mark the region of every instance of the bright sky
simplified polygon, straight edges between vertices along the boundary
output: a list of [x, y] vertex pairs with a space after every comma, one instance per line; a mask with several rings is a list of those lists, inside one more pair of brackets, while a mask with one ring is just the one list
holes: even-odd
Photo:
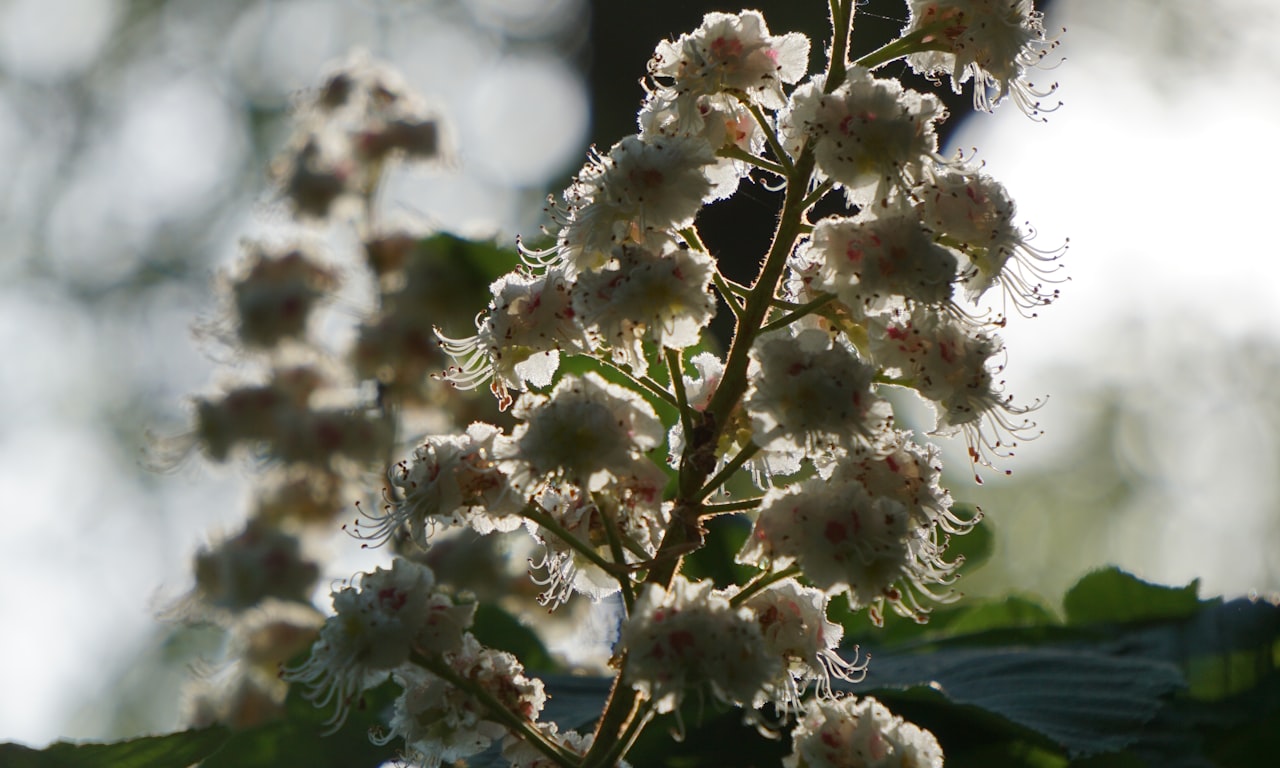
[[[54, 166], [73, 115], [66, 104], [31, 94], [79, 73], [100, 54], [118, 20], [119, 5], [108, 0], [11, 0], [0, 4], [0, 62], [14, 79], [0, 88], [0, 308], [0, 486], [10, 510], [0, 534], [0, 692], [0, 739], [42, 743], [60, 735], [97, 736], [101, 721], [67, 722], [154, 628], [157, 584], [172, 594], [185, 586], [190, 557], [212, 525], [231, 526], [243, 505], [235, 484], [191, 470], [141, 486], [90, 401], [132, 388], [175, 403], [205, 387], [211, 373], [187, 336], [193, 297], [169, 293], [111, 323], [84, 315], [50, 283], [15, 285], [33, 236], [17, 223], [37, 220], [33, 193], [57, 176], [69, 182], [47, 222], [51, 276], [119, 273], [156, 234], [155, 212], [181, 217], [187, 201], [218, 187], [220, 169], [238, 164], [248, 141], [225, 96], [228, 80], [247, 90], [302, 86], [351, 39], [380, 42], [454, 118], [467, 174], [404, 183], [403, 194], [420, 213], [478, 231], [512, 221], [519, 206], [509, 185], [540, 180], [582, 142], [554, 113], [511, 108], [535, 87], [581, 121], [581, 93], [553, 59], [501, 60], [485, 40], [456, 25], [384, 25], [341, 4], [312, 0], [261, 4], [231, 25], [228, 58], [198, 50], [196, 25], [214, 20], [217, 5], [186, 4], [195, 16], [167, 19], [154, 44], [169, 66], [100, 85], [121, 106], [88, 135], [102, 146], [76, 169]], [[1024, 398], [1055, 393], [1041, 420], [1050, 433], [1018, 460], [1052, 462], [1055, 433], [1071, 435], [1072, 395], [1056, 386], [1063, 368], [1120, 383], [1160, 383], [1144, 414], [1159, 427], [1150, 464], [1164, 478], [1155, 495], [1138, 503], [1129, 523], [1141, 548], [1089, 553], [1096, 562], [1117, 561], [1164, 581], [1203, 576], [1211, 591], [1277, 590], [1276, 441], [1218, 370], [1170, 369], [1175, 358], [1190, 366], [1229, 339], [1280, 336], [1280, 259], [1265, 233], [1277, 199], [1280, 159], [1271, 144], [1280, 133], [1280, 89], [1273, 82], [1280, 22], [1270, 0], [1065, 0], [1050, 26], [1068, 26], [1058, 78], [1065, 106], [1044, 125], [1033, 125], [1011, 107], [971, 121], [957, 146], [976, 147], [1050, 248], [1070, 236], [1069, 283], [1059, 304], [1008, 331], [1010, 391]], [[485, 0], [486, 14], [534, 17], [572, 2]], [[325, 39], [314, 55], [285, 56], [289, 39]], [[454, 76], [470, 67], [486, 74], [472, 81]]]
[[[1042, 126], [1031, 125], [1012, 107], [970, 120], [955, 146], [974, 147], [1019, 203], [1019, 217], [1039, 229], [1038, 245], [1051, 248], [1070, 238], [1063, 298], [1032, 321], [1013, 318], [1007, 331], [1009, 391], [1025, 400], [1050, 392], [1049, 404], [1036, 416], [1047, 435], [1022, 450], [1011, 467], [1054, 461], [1056, 446], [1067, 446], [1085, 394], [1075, 379], [1147, 394], [1129, 404], [1129, 416], [1145, 430], [1128, 459], [1153, 478], [1105, 546], [1089, 552], [1042, 553], [1082, 568], [1114, 561], [1158, 581], [1182, 583], [1201, 576], [1206, 592], [1280, 591], [1280, 500], [1276, 489], [1275, 389], [1248, 392], [1256, 376], [1233, 349], [1252, 341], [1280, 345], [1280, 249], [1266, 234], [1275, 216], [1280, 160], [1272, 145], [1280, 132], [1280, 89], [1274, 80], [1280, 8], [1265, 0], [1235, 0], [1210, 4], [1181, 0], [1067, 0], [1047, 26], [1067, 29], [1061, 50], [1066, 62], [1034, 80], [1058, 80], [1064, 106]], [[1036, 520], [995, 519], [1026, 531]], [[1271, 402], [1271, 413], [1259, 410], [1259, 400]]]

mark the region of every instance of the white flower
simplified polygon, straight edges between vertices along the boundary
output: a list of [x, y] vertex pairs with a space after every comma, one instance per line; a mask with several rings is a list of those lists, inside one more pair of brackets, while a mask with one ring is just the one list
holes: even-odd
[[775, 705], [784, 710], [799, 708], [801, 696], [809, 682], [815, 682], [818, 695], [831, 697], [831, 678], [857, 682], [865, 675], [866, 663], [851, 663], [843, 659], [837, 651], [843, 635], [843, 628], [827, 619], [828, 597], [820, 590], [803, 586], [793, 579], [786, 579], [751, 596], [742, 604], [754, 613], [770, 652], [784, 660], [787, 666], [785, 681], [774, 686]]
[[939, 448], [932, 444], [922, 445], [914, 441], [911, 433], [895, 430], [888, 434], [872, 449], [843, 455], [819, 470], [823, 477], [837, 476], [854, 478], [864, 486], [870, 495], [892, 498], [905, 506], [913, 526], [928, 527], [937, 525], [947, 533], [965, 533], [977, 523], [976, 519], [962, 520], [951, 513], [952, 499], [948, 491], [939, 485], [942, 469]]
[[[638, 461], [633, 466], [634, 473], [616, 478], [596, 495], [609, 501], [607, 514], [617, 523], [620, 536], [648, 557], [652, 557], [669, 518], [661, 497], [668, 478], [658, 466], [649, 461]], [[555, 610], [577, 591], [595, 602], [620, 590], [617, 575], [606, 572], [558, 535], [529, 520], [525, 525], [544, 548], [541, 559], [530, 563], [532, 570], [543, 572], [533, 580], [545, 590], [539, 597], [540, 603]], [[578, 488], [563, 482], [557, 489], [545, 488], [535, 500], [562, 528], [582, 545], [595, 551], [606, 561], [613, 561], [613, 555], [605, 528], [604, 512]], [[628, 563], [640, 559], [629, 546], [623, 550]]]
[[1064, 249], [1042, 251], [1030, 246], [1028, 238], [1014, 224], [1015, 205], [1002, 185], [983, 173], [968, 174], [941, 168], [916, 191], [924, 224], [965, 257], [968, 263], [961, 272], [960, 283], [966, 287], [968, 300], [975, 301], [994, 285], [1001, 284], [1007, 297], [1021, 310], [1050, 303], [1057, 295], [1057, 290], [1045, 290], [1044, 282], [1060, 282], [1052, 274]]
[[478, 322], [478, 334], [464, 339], [451, 339], [437, 333], [446, 352], [455, 358], [458, 366], [447, 371], [444, 378], [459, 388], [470, 389], [487, 380], [503, 411], [511, 402], [510, 389], [523, 390], [527, 386], [544, 387], [550, 384], [559, 365], [559, 351], [585, 351], [585, 335], [575, 319], [570, 300], [569, 283], [563, 270], [552, 267], [539, 276], [514, 272], [499, 278], [489, 288], [494, 298], [487, 311]]
[[834, 293], [855, 312], [875, 311], [901, 303], [902, 299], [936, 306], [950, 300], [952, 287], [957, 275], [957, 260], [950, 251], [936, 244], [924, 228], [917, 213], [909, 205], [892, 205], [889, 209], [866, 207], [855, 217], [830, 217], [818, 222], [808, 247], [796, 258], [813, 262], [817, 269], [809, 285], [813, 291]]
[[330, 76], [323, 87], [298, 104], [299, 130], [281, 157], [273, 163], [272, 171], [296, 213], [307, 219], [325, 219], [337, 208], [354, 211], [359, 197], [375, 183], [386, 158], [431, 159], [441, 156], [444, 130], [440, 119], [430, 114], [418, 96], [410, 92], [397, 72], [358, 52]]
[[581, 377], [565, 376], [547, 397], [526, 392], [517, 402], [512, 414], [522, 422], [515, 428], [510, 439], [503, 441], [501, 451], [519, 488], [534, 490], [525, 485], [562, 479], [590, 491], [599, 490], [612, 480], [632, 474], [637, 462], [648, 461], [641, 454], [657, 446], [662, 441], [662, 425], [651, 406], [640, 396], [627, 388], [607, 382], [594, 372]]
[[462, 435], [430, 437], [415, 449], [412, 459], [397, 463], [387, 474], [399, 500], [388, 503], [381, 513], [364, 512], [362, 516], [373, 524], [362, 530], [356, 523], [355, 536], [382, 544], [399, 528], [406, 525], [414, 542], [425, 549], [435, 525], [471, 525], [482, 534], [496, 530], [509, 531], [519, 527], [523, 499], [512, 491], [509, 481], [493, 459], [494, 443], [501, 434], [499, 428], [476, 421]]
[[668, 591], [655, 584], [646, 585], [631, 616], [622, 625], [620, 643], [627, 651], [626, 678], [654, 702], [659, 712], [675, 711], [686, 694], [709, 693], [727, 704], [750, 705], [762, 688], [782, 674], [781, 660], [767, 650], [759, 627], [748, 609], [734, 609], [723, 595], [714, 594], [711, 582], [692, 583], [676, 574]]
[[[435, 768], [477, 754], [508, 733], [506, 726], [486, 719], [487, 714], [477, 700], [442, 679], [413, 667], [397, 675], [405, 690], [396, 702], [389, 733], [373, 738], [374, 743], [385, 744], [398, 737], [405, 740], [406, 754], [429, 768]], [[507, 709], [521, 719], [533, 724], [546, 702], [542, 681], [526, 676], [519, 661], [511, 654], [482, 647], [469, 633], [456, 651], [445, 655], [444, 660], [458, 675], [487, 690]]]
[[[637, 118], [641, 138], [649, 140], [656, 136], [679, 136], [700, 138], [716, 149], [731, 147], [756, 155], [760, 154], [766, 142], [765, 133], [748, 109], [735, 99], [723, 96], [670, 95], [667, 91], [656, 91], [649, 94]], [[735, 193], [740, 182], [755, 166], [734, 158], [718, 157], [716, 162], [703, 168], [712, 187], [706, 196], [711, 200], [725, 199]]]
[[809, 41], [803, 34], [793, 32], [779, 36], [770, 36], [764, 19], [758, 11], [743, 11], [738, 14], [708, 13], [699, 28], [674, 42], [664, 41], [659, 44], [649, 65], [650, 72], [661, 85], [678, 93], [699, 96], [715, 94], [728, 90], [744, 92], [762, 106], [771, 109], [778, 109], [785, 103], [781, 84], [797, 82], [807, 72]]
[[358, 576], [354, 586], [344, 587], [332, 593], [335, 614], [326, 621], [307, 661], [297, 667], [285, 669], [283, 676], [286, 681], [301, 683], [309, 688], [307, 696], [319, 708], [336, 702], [336, 709], [329, 722], [335, 731], [344, 722], [350, 703], [364, 690], [382, 681], [393, 671], [406, 663], [414, 646], [421, 639], [437, 649], [461, 643], [463, 626], [454, 633], [445, 628], [469, 620], [469, 613], [451, 613], [443, 624], [438, 614], [439, 604], [431, 601], [435, 588], [434, 574], [428, 567], [397, 557], [390, 570], [381, 568]]
[[[688, 361], [698, 373], [695, 377], [681, 375], [688, 405], [696, 411], [704, 411], [718, 386], [724, 370], [723, 362], [711, 352], [701, 352]], [[685, 447], [684, 431], [682, 421], [678, 419], [668, 432], [668, 462], [674, 466], [678, 463]]]
[[424, 768], [436, 768], [482, 753], [493, 741], [502, 738], [507, 731], [503, 725], [483, 719], [483, 711], [471, 697], [438, 677], [423, 672], [416, 667], [410, 667], [397, 674], [397, 681], [404, 689], [395, 702], [389, 733], [370, 737], [375, 744], [384, 745], [398, 737], [405, 741], [405, 755]]
[[922, 178], [926, 162], [938, 162], [935, 123], [945, 119], [946, 111], [936, 96], [903, 89], [897, 80], [875, 78], [867, 69], [854, 66], [849, 69], [847, 80], [829, 94], [823, 94], [823, 78], [814, 78], [794, 91], [788, 109], [779, 118], [780, 137], [788, 151], [795, 154], [811, 141], [819, 170], [844, 187], [849, 204], [861, 206], [885, 201]]
[[808, 702], [803, 716], [792, 733], [792, 754], [783, 760], [784, 768], [943, 768], [943, 753], [935, 737], [929, 732], [892, 714], [886, 707], [873, 698], [846, 697], [841, 699], [815, 699]]
[[[576, 592], [596, 601], [618, 592], [621, 588], [616, 577], [603, 571], [569, 543], [556, 534], [529, 520], [525, 524], [544, 549], [539, 559], [530, 559], [531, 579], [544, 590], [538, 597], [539, 604], [554, 610], [564, 604]], [[563, 483], [559, 489], [546, 488], [538, 496], [535, 501], [569, 534], [582, 544], [609, 560], [611, 555], [599, 509], [575, 487]]]
[[615, 246], [625, 243], [643, 243], [652, 235], [689, 226], [702, 205], [718, 196], [705, 170], [718, 162], [712, 147], [704, 138], [687, 135], [641, 137], [633, 134], [613, 145], [607, 156], [593, 155], [564, 194], [565, 208], [556, 212], [562, 227], [551, 255], [526, 251], [526, 257], [563, 267], [571, 278], [580, 272], [598, 270], [610, 260]]
[[623, 245], [614, 250], [614, 261], [599, 272], [580, 274], [572, 292], [573, 306], [579, 321], [609, 347], [613, 360], [627, 364], [636, 376], [647, 375], [647, 363], [642, 341], [647, 339], [661, 347], [683, 349], [699, 343], [701, 330], [709, 323], [715, 311], [715, 303], [709, 289], [715, 266], [710, 256], [678, 244], [666, 237], [654, 236], [643, 245]]
[[[964, 432], [972, 461], [989, 466], [988, 452], [1004, 457], [1018, 440], [1032, 438], [1034, 425], [1027, 420], [1015, 424], [1011, 417], [1025, 414], [1039, 406], [1021, 407], [1012, 405], [1011, 397], [1002, 393], [1002, 383], [994, 379], [1001, 368], [988, 363], [1004, 349], [1000, 339], [946, 314], [919, 307], [908, 313], [900, 313], [872, 323], [869, 331], [870, 349], [877, 363], [906, 377], [906, 384], [937, 404], [936, 434]], [[980, 428], [985, 420], [995, 432], [995, 438], [984, 437]]]
[[1051, 111], [1057, 107], [1044, 109], [1039, 100], [1052, 94], [1057, 84], [1041, 90], [1025, 80], [1026, 70], [1036, 66], [1058, 43], [1045, 40], [1042, 13], [1034, 10], [1032, 0], [909, 0], [911, 15], [903, 35], [935, 27], [927, 42], [941, 43], [945, 48], [911, 54], [906, 61], [915, 72], [933, 78], [948, 73], [954, 92], [961, 93], [961, 84], [972, 78], [974, 82], [974, 107], [988, 112], [1009, 94], [1024, 113], [1034, 117], [1042, 111]]
[[723, 362], [715, 355], [709, 352], [702, 352], [690, 358], [689, 363], [699, 374], [695, 377], [681, 376], [686, 392], [686, 399], [691, 407], [700, 411], [705, 409], [718, 386], [724, 370]]
[[893, 415], [890, 406], [873, 391], [874, 368], [821, 330], [810, 329], [793, 336], [788, 332], [767, 334], [756, 341], [750, 352], [754, 364], [743, 406], [751, 416], [756, 444], [768, 450], [799, 451], [810, 454], [832, 446], [852, 447], [870, 439], [884, 428]]
[[870, 607], [873, 620], [879, 623], [884, 603], [889, 603], [898, 614], [920, 620], [927, 611], [921, 600], [945, 602], [953, 597], [949, 594], [938, 595], [931, 591], [932, 584], [950, 585], [958, 564], [943, 561], [941, 547], [934, 539], [931, 528], [914, 527], [906, 507], [892, 498], [871, 496], [858, 480], [834, 476], [829, 480], [816, 478], [767, 493], [750, 536], [736, 558], [742, 563], [770, 562], [776, 568], [798, 562], [809, 582], [830, 595], [845, 592], [853, 609]]

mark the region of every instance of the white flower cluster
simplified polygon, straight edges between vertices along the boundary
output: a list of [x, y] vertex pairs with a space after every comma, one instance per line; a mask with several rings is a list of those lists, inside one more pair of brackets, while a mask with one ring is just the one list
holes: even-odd
[[845, 698], [828, 701], [818, 700], [810, 701], [793, 735], [793, 753], [783, 761], [784, 768], [941, 768], [943, 761], [942, 749], [932, 734], [894, 715], [878, 701], [872, 698], [861, 699]]
[[[497, 743], [515, 766], [616, 765], [652, 717], [711, 700], [740, 709], [764, 730], [794, 721], [789, 767], [942, 765], [938, 741], [874, 701], [837, 697], [832, 680], [859, 681], [869, 662], [841, 645], [845, 630], [827, 617], [833, 596], [881, 623], [885, 609], [924, 622], [933, 604], [952, 600], [960, 561], [945, 550], [977, 520], [953, 511], [936, 445], [897, 426], [888, 388], [911, 389], [936, 407], [935, 435], [963, 434], [973, 463], [988, 466], [1031, 429], [1000, 383], [1003, 347], [994, 330], [1006, 321], [972, 306], [996, 285], [1023, 315], [1052, 301], [1059, 251], [1040, 251], [1014, 222], [1014, 204], [1002, 186], [967, 161], [938, 155], [942, 101], [877, 73], [885, 61], [902, 57], [920, 73], [976, 81], [975, 106], [988, 109], [1007, 96], [1033, 113], [1041, 93], [1023, 79], [1049, 45], [1030, 3], [987, 0], [916, 2], [900, 40], [853, 62], [845, 50], [856, 4], [834, 0], [826, 71], [809, 75], [810, 41], [798, 33], [772, 35], [758, 11], [708, 14], [699, 29], [656, 47], [636, 133], [591, 156], [551, 209], [554, 241], [540, 251], [521, 245], [519, 265], [491, 283], [473, 332], [446, 336], [422, 311], [423, 301], [449, 303], [450, 268], [410, 235], [375, 233], [364, 244], [383, 304], [361, 331], [350, 361], [358, 381], [376, 380], [379, 404], [365, 412], [320, 405], [328, 381], [315, 364], [274, 359], [270, 381], [197, 402], [197, 437], [217, 459], [246, 444], [335, 475], [340, 465], [388, 462], [382, 505], [362, 511], [351, 533], [400, 556], [333, 592], [333, 606], [307, 661], [284, 673], [319, 705], [335, 704], [335, 729], [364, 690], [391, 678], [404, 690], [378, 743], [403, 742], [405, 758], [433, 767], [469, 758]], [[476, 605], [406, 555], [429, 548], [446, 528], [482, 535], [526, 531], [536, 542], [529, 570], [541, 604], [555, 610], [578, 594], [597, 601], [615, 595], [625, 611], [614, 659], [619, 678], [593, 735], [577, 734], [538, 720], [547, 695], [513, 655], [483, 647], [469, 631]], [[351, 194], [370, 199], [383, 161], [436, 155], [437, 125], [381, 68], [360, 61], [330, 80], [311, 107], [312, 122], [281, 165], [281, 186], [299, 216], [323, 217]], [[301, 252], [258, 256], [234, 287], [242, 343], [271, 350], [306, 335], [308, 314], [332, 288], [335, 274]], [[786, 189], [772, 244], [751, 286], [729, 280], [696, 229], [702, 206], [735, 193], [745, 178]], [[199, 560], [209, 601], [238, 606], [269, 587], [256, 567], [274, 552], [289, 562], [276, 590], [296, 601], [318, 572], [291, 540], [254, 528]], [[454, 363], [436, 377], [465, 392], [487, 383], [500, 412], [478, 417], [461, 408], [435, 417], [447, 427], [418, 440], [401, 462], [386, 461], [403, 406], [434, 401], [422, 374], [444, 355]], [[736, 562], [759, 569], [754, 578], [719, 589], [681, 574], [682, 558], [705, 544], [707, 517], [744, 514], [753, 526]], [[736, 324], [725, 355], [714, 354], [708, 326], [717, 309], [731, 313]], [[842, 212], [817, 218], [813, 207], [824, 199]]]
[[988, 111], [1009, 95], [1025, 113], [1035, 116], [1041, 111], [1053, 111], [1056, 107], [1043, 107], [1040, 100], [1055, 92], [1056, 84], [1041, 90], [1025, 79], [1027, 70], [1035, 67], [1058, 43], [1045, 39], [1042, 14], [1034, 10], [1032, 0], [909, 0], [910, 18], [903, 35], [920, 34], [929, 45], [927, 49], [910, 54], [906, 59], [913, 70], [926, 76], [949, 75], [954, 91], [959, 94], [961, 84], [974, 80], [974, 108]]
[[341, 725], [351, 703], [364, 690], [384, 680], [407, 663], [414, 650], [446, 654], [457, 652], [462, 646], [465, 630], [471, 625], [475, 604], [457, 601], [436, 589], [435, 577], [431, 569], [403, 558], [395, 560], [391, 569], [380, 569], [359, 575], [353, 584], [332, 592], [335, 614], [324, 623], [309, 659], [299, 667], [286, 670], [285, 679], [309, 686], [311, 699], [319, 706], [337, 703], [331, 725]]

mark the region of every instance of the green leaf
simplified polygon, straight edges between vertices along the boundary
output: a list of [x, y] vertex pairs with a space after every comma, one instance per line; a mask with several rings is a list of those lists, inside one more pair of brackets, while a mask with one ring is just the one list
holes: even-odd
[[942, 628], [948, 636], [970, 635], [1004, 629], [1023, 629], [1055, 626], [1060, 623], [1052, 611], [1037, 599], [1025, 596], [1012, 595], [1002, 600], [990, 600], [976, 601], [949, 613], [943, 620]]
[[688, 578], [694, 580], [711, 579], [719, 589], [733, 584], [742, 584], [758, 573], [758, 568], [737, 563], [735, 559], [750, 533], [751, 523], [742, 515], [727, 515], [708, 519], [705, 524], [707, 531], [704, 541], [704, 546], [685, 558], [682, 573]]
[[1153, 719], [1171, 695], [1185, 686], [1182, 676], [1173, 665], [1144, 659], [1119, 658], [1089, 651], [1058, 648], [954, 648], [926, 654], [874, 654], [867, 678], [861, 684], [838, 686], [862, 695], [874, 695], [890, 702], [908, 690], [915, 699], [939, 698], [956, 705], [976, 708], [1003, 718], [1011, 727], [1008, 737], [1025, 737], [1023, 729], [1038, 734], [1064, 749], [1073, 758], [1121, 751], [1137, 741], [1144, 726]]
[[990, 768], [995, 765], [1004, 768], [1067, 768], [1069, 763], [1067, 758], [1056, 751], [1022, 741], [1005, 741], [993, 742], [989, 741], [969, 748], [945, 750], [944, 755], [947, 768]]
[[832, 599], [828, 617], [846, 628], [846, 645], [867, 644], [883, 649], [916, 650], [942, 645], [1006, 645], [1018, 643], [1038, 643], [1079, 639], [1081, 633], [1075, 629], [1066, 630], [1051, 610], [1036, 598], [1016, 595], [1000, 599], [975, 599], [940, 609], [931, 614], [928, 623], [923, 624], [888, 613], [884, 618], [884, 626], [877, 628], [872, 624], [864, 611], [853, 613], [849, 611], [842, 595]]
[[502, 608], [490, 603], [480, 603], [477, 607], [473, 624], [469, 631], [485, 646], [510, 653], [519, 658], [527, 671], [534, 672], [552, 670], [556, 665], [536, 633]]
[[200, 768], [273, 768], [296, 765], [311, 768], [376, 768], [394, 759], [402, 746], [393, 742], [383, 746], [374, 745], [369, 738], [370, 730], [385, 730], [392, 704], [400, 692], [399, 686], [389, 681], [364, 693], [359, 702], [353, 704], [349, 715], [342, 728], [330, 735], [323, 735], [327, 730], [326, 722], [332, 710], [316, 708], [302, 696], [298, 686], [293, 687], [286, 702], [286, 715], [284, 719], [234, 733], [217, 752], [203, 762]]
[[143, 737], [112, 743], [94, 743], [78, 744], [67, 742], [57, 742], [40, 751], [12, 743], [0, 744], [0, 764], [8, 768], [185, 768], [199, 762], [215, 751], [228, 740], [231, 731], [223, 726], [214, 726], [160, 736]]
[[1184, 587], [1169, 587], [1152, 584], [1117, 568], [1111, 567], [1089, 573], [1068, 591], [1063, 601], [1068, 625], [1120, 623], [1186, 618], [1194, 615], [1202, 608], [1198, 595], [1199, 580], [1195, 580]]

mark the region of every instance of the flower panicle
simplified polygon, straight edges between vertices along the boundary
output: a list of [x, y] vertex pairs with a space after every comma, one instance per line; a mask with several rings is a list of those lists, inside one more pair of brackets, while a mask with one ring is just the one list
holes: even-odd
[[[246, 446], [263, 446], [294, 472], [332, 479], [319, 505], [329, 507], [345, 472], [384, 467], [381, 500], [362, 506], [348, 532], [366, 547], [393, 551], [394, 561], [339, 586], [307, 660], [281, 672], [341, 728], [362, 692], [391, 678], [403, 689], [378, 744], [402, 740], [406, 757], [432, 767], [469, 759], [499, 742], [513, 766], [617, 765], [652, 716], [711, 701], [739, 708], [747, 721], [776, 736], [794, 720], [789, 768], [883, 761], [940, 767], [938, 741], [873, 700], [841, 696], [843, 685], [862, 681], [871, 663], [829, 618], [836, 596], [881, 625], [886, 610], [923, 623], [935, 606], [951, 604], [963, 559], [947, 549], [981, 520], [955, 509], [932, 437], [963, 437], [976, 475], [1037, 434], [1030, 412], [1004, 392], [1004, 316], [980, 303], [996, 286], [1018, 314], [1031, 315], [1057, 298], [1064, 250], [1034, 246], [1035, 230], [1017, 224], [1012, 197], [970, 157], [939, 154], [939, 128], [949, 115], [940, 98], [841, 57], [825, 73], [809, 76], [810, 41], [799, 33], [772, 34], [759, 11], [708, 14], [697, 29], [655, 47], [634, 132], [588, 154], [562, 193], [549, 199], [543, 245], [516, 242], [517, 258], [473, 303], [451, 296], [449, 262], [410, 230], [385, 230], [374, 215], [384, 171], [397, 161], [442, 157], [446, 126], [392, 74], [361, 59], [336, 72], [299, 107], [305, 124], [275, 167], [281, 194], [298, 220], [338, 222], [351, 207], [380, 305], [358, 329], [348, 371], [330, 377], [309, 364], [291, 367], [281, 350], [306, 345], [315, 310], [346, 274], [304, 254], [260, 254], [232, 286], [241, 344], [265, 352], [274, 369], [267, 382], [197, 401], [196, 442], [218, 461]], [[472, 537], [521, 531], [527, 546], [509, 577], [549, 613], [577, 615], [578, 605], [616, 596], [623, 612], [613, 659], [620, 678], [592, 736], [538, 722], [547, 695], [513, 655], [483, 647], [470, 632], [477, 602], [432, 569]], [[973, 80], [975, 108], [988, 110], [1007, 99], [1038, 118], [1052, 92], [1025, 79], [1053, 46], [1029, 0], [910, 0], [911, 19], [880, 62], [894, 54], [931, 80], [949, 74], [953, 89]], [[263, 599], [263, 562], [292, 567], [286, 599], [299, 600], [319, 572], [297, 539], [249, 528], [220, 549], [202, 553], [205, 599], [239, 608]], [[745, 179], [786, 189], [773, 243], [750, 288], [720, 273], [726, 255], [697, 229], [704, 207], [737, 193]], [[707, 544], [711, 516], [742, 514], [751, 526], [735, 562], [759, 570], [754, 579], [722, 588], [681, 572], [683, 557]], [[901, 428], [893, 393], [908, 388], [934, 406], [934, 426], [913, 433]], [[709, 351], [712, 321], [721, 304], [733, 310], [733, 336], [722, 356]], [[487, 384], [496, 402], [467, 400], [465, 393]], [[335, 392], [372, 392], [355, 408]], [[431, 303], [451, 306], [445, 320], [428, 311]]]

